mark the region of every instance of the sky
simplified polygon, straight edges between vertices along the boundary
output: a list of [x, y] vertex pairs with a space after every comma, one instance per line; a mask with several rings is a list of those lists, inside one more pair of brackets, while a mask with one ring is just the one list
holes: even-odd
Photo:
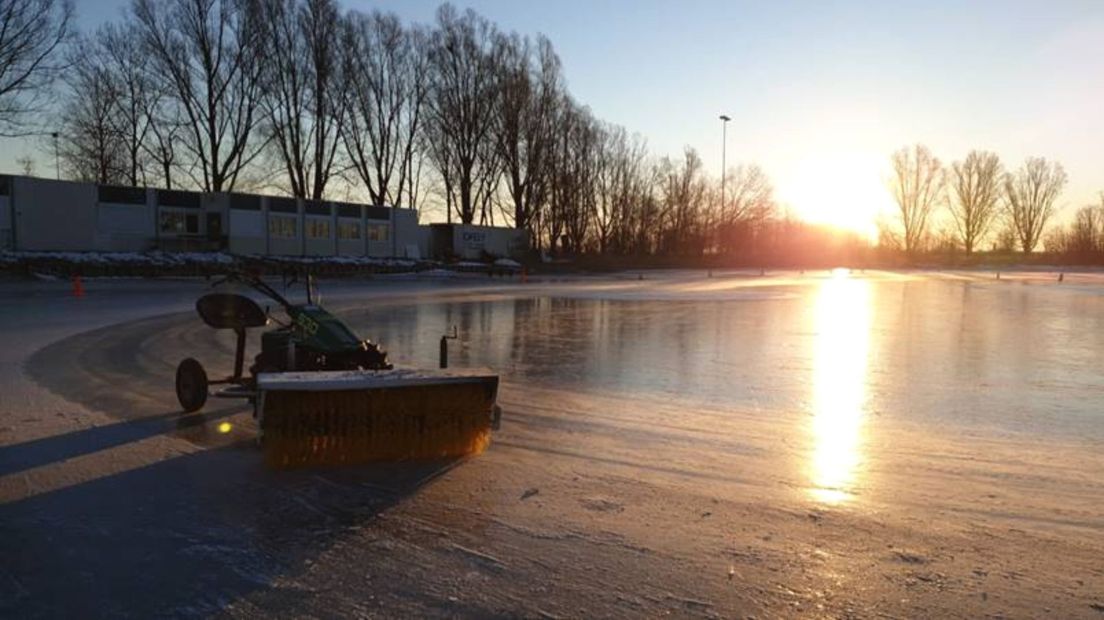
[[[875, 216], [894, 208], [887, 186], [890, 153], [903, 146], [922, 142], [946, 163], [963, 157], [973, 147], [995, 151], [1010, 169], [1032, 155], [1062, 162], [1071, 180], [1060, 201], [1067, 215], [1098, 198], [1104, 184], [1104, 1], [1001, 2], [748, 2], [697, 0], [455, 0], [454, 5], [473, 8], [506, 30], [549, 36], [560, 55], [570, 91], [598, 117], [646, 137], [652, 154], [679, 156], [686, 147], [696, 148], [711, 175], [720, 176], [722, 149], [721, 114], [727, 114], [727, 164], [757, 163], [772, 177], [778, 201], [797, 216], [873, 234]], [[431, 22], [438, 2], [430, 0], [344, 0], [346, 9], [394, 11], [406, 21]], [[80, 27], [87, 29], [119, 15], [128, 0], [77, 0]], [[38, 147], [9, 140], [0, 167], [16, 172], [15, 158]], [[33, 153], [44, 168], [52, 153]]]

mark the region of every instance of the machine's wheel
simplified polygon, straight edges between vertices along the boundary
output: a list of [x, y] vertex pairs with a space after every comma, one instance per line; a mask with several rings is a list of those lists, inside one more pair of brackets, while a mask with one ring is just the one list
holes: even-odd
[[179, 364], [176, 373], [176, 393], [179, 402], [184, 411], [190, 413], [197, 411], [203, 407], [208, 397], [208, 381], [206, 373], [200, 363], [194, 359], [188, 357]]

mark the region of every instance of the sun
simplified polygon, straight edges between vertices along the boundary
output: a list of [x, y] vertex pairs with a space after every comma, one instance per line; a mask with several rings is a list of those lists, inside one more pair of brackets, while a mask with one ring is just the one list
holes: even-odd
[[872, 240], [876, 238], [877, 232], [876, 222], [880, 214], [892, 212], [893, 202], [885, 181], [887, 161], [884, 156], [850, 152], [820, 154], [801, 158], [795, 162], [788, 174], [784, 174], [779, 185], [780, 198], [792, 207], [796, 216], [808, 222], [826, 225], [858, 233]]

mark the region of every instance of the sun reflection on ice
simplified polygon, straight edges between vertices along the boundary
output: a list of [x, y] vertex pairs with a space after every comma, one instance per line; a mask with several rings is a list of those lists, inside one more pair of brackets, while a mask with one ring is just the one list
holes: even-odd
[[870, 312], [869, 281], [851, 278], [846, 270], [833, 270], [833, 277], [823, 282], [815, 304], [815, 326], [812, 433], [814, 444], [811, 465], [812, 496], [819, 501], [835, 503], [850, 499], [861, 457], [866, 400]]

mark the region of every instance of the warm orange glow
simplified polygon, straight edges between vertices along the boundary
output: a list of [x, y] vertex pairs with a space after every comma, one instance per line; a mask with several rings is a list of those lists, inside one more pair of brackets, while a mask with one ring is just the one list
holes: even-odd
[[814, 356], [812, 436], [814, 445], [810, 468], [813, 497], [820, 501], [835, 503], [849, 499], [861, 459], [863, 425], [865, 416], [870, 312], [869, 281], [851, 278], [847, 270], [833, 270], [833, 277], [822, 284], [815, 306], [816, 338]]
[[792, 170], [782, 175], [778, 185], [780, 199], [793, 208], [795, 217], [808, 221], [858, 233], [871, 240], [876, 239], [877, 231], [876, 223], [880, 213], [892, 213], [893, 203], [885, 181], [886, 154], [869, 154], [853, 152], [826, 152], [795, 161]]

